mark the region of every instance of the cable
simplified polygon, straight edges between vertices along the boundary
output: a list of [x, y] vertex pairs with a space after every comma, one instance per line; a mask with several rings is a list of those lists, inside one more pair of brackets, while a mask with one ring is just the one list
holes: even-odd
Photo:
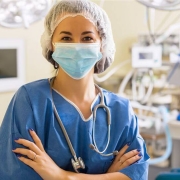
[[150, 22], [149, 13], [149, 9], [147, 6], [146, 11], [146, 17], [148, 30], [151, 42], [151, 44], [154, 44], [155, 42], [155, 37], [153, 33], [152, 32]]
[[179, 61], [175, 64], [173, 68], [169, 74], [168, 76], [167, 74], [166, 80], [163, 85], [161, 89], [160, 87], [160, 90], [156, 93], [153, 95], [153, 98], [152, 96], [148, 102], [148, 106], [151, 106], [152, 104], [152, 100], [156, 97], [160, 96], [161, 94], [161, 96], [164, 95], [162, 92], [166, 86], [166, 85], [171, 78], [174, 73], [180, 64], [180, 58]]
[[137, 93], [137, 89], [136, 91], [137, 86], [136, 88], [136, 83], [138, 70], [139, 69], [135, 69], [134, 73], [132, 77], [132, 97], [133, 101], [138, 100]]
[[123, 93], [128, 82], [134, 73], [135, 71], [135, 69], [132, 69], [125, 77], [122, 81], [118, 89], [118, 93], [119, 95], [123, 95], [125, 93]]
[[100, 82], [106, 81], [109, 77], [110, 78], [115, 72], [116, 74], [116, 70], [117, 72], [121, 67], [126, 65], [127, 64], [131, 62], [130, 60], [127, 60], [122, 62], [117, 66], [116, 66], [106, 74], [102, 77], [98, 77], [97, 73], [96, 75], [95, 73], [94, 76], [95, 81]]
[[[165, 27], [163, 31], [166, 31], [170, 26], [174, 26], [172, 25], [180, 19], [180, 15], [177, 16], [177, 17], [173, 19], [173, 20], [170, 24]], [[158, 34], [158, 33], [157, 32], [157, 34]]]
[[176, 24], [175, 24], [169, 27], [169, 28], [164, 34], [157, 38], [156, 37], [155, 44], [160, 44], [161, 43], [167, 38], [171, 35], [171, 33], [178, 29], [180, 29], [180, 24], [178, 23]]
[[[169, 18], [171, 16], [172, 12], [170, 10], [167, 15], [166, 15], [158, 26], [155, 31], [160, 31], [160, 29], [165, 23]], [[159, 32], [155, 33], [158, 34], [158, 33]]]
[[172, 148], [172, 139], [170, 133], [170, 131], [168, 125], [168, 117], [167, 110], [164, 106], [160, 106], [162, 107], [159, 107], [159, 112], [160, 112], [162, 116], [163, 124], [165, 130], [166, 140], [166, 150], [164, 154], [160, 157], [151, 159], [149, 160], [149, 164], [151, 165], [163, 162], [164, 161], [169, 158], [170, 154], [171, 156]]
[[153, 80], [154, 74], [152, 70], [153, 69], [149, 69], [148, 71], [151, 81], [151, 83], [150, 83], [146, 94], [143, 99], [141, 99], [140, 103], [143, 104], [145, 104], [148, 100], [152, 93], [154, 86], [154, 81]]

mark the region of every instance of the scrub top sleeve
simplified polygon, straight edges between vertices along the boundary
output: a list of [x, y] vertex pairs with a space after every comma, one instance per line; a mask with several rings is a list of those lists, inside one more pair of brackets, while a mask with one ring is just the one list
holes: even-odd
[[127, 151], [125, 152], [128, 152], [132, 150], [139, 149], [141, 152], [142, 156], [140, 160], [129, 166], [119, 171], [120, 172], [126, 175], [133, 180], [147, 180], [148, 178], [148, 164], [149, 156], [148, 156], [145, 143], [143, 139], [139, 133], [138, 120], [133, 111], [130, 105], [129, 106], [129, 128], [128, 139], [131, 139], [130, 145]]
[[20, 138], [24, 138], [28, 140], [32, 141], [32, 139], [28, 131], [29, 128], [33, 128], [34, 123], [33, 113], [28, 95], [26, 91], [25, 87], [21, 87], [16, 93], [12, 99], [9, 105], [7, 110], [0, 128], [0, 179], [7, 180], [13, 179], [14, 180], [32, 180], [32, 179], [36, 180], [40, 180], [41, 178], [34, 170], [20, 161], [12, 150], [18, 147], [23, 147], [23, 146], [16, 144], [14, 140]]

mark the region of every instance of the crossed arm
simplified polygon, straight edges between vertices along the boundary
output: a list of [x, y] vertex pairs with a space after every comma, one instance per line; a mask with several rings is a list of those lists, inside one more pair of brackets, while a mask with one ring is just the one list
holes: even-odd
[[[118, 171], [124, 168], [137, 161], [141, 158], [141, 154], [138, 150], [134, 150], [129, 152], [125, 154], [126, 149], [127, 151], [128, 145], [125, 145], [119, 152], [112, 164], [108, 170], [106, 174], [93, 175], [87, 174], [77, 173], [66, 171], [57, 166], [55, 163], [49, 156], [45, 151], [41, 142], [41, 141], [34, 131], [31, 128], [30, 132], [30, 136], [31, 135], [34, 141], [34, 143], [24, 139], [20, 139], [16, 140], [15, 139], [16, 143], [21, 144], [28, 148], [29, 149], [19, 148], [12, 150], [14, 153], [18, 154], [17, 156], [19, 159], [21, 161], [32, 168], [45, 180], [85, 180], [83, 179], [89, 180], [93, 180], [91, 179], [98, 180], [129, 180], [131, 179], [127, 176], [119, 172]], [[28, 158], [23, 157], [19, 155], [19, 154], [27, 156]]]

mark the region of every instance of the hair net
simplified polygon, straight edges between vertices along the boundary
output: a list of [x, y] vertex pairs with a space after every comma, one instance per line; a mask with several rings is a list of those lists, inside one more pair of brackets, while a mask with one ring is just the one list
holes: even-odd
[[107, 15], [105, 11], [100, 7], [96, 4], [88, 0], [61, 0], [53, 6], [47, 15], [45, 19], [45, 23], [44, 24], [45, 30], [41, 37], [41, 43], [43, 56], [51, 63], [55, 66], [55, 62], [52, 57], [52, 50], [51, 39], [55, 29], [62, 20], [68, 17], [73, 17], [78, 15], [82, 15], [83, 16], [94, 24], [96, 28], [99, 33], [101, 40], [102, 55], [103, 55], [102, 59], [95, 65], [95, 69], [94, 72], [96, 73], [100, 73], [106, 70], [114, 60], [115, 46], [112, 34], [111, 25], [111, 24]]

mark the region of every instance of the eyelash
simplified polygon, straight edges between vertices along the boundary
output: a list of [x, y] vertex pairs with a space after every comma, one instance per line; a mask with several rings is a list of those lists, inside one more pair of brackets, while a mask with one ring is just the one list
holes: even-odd
[[69, 37], [64, 37], [60, 40], [66, 41], [70, 41], [71, 38]]
[[[64, 37], [60, 39], [63, 41], [71, 41], [72, 39], [73, 38], [66, 36], [68, 37]], [[86, 41], [92, 41], [93, 39], [93, 38], [88, 36], [86, 37], [85, 37], [81, 40]]]
[[[83, 38], [83, 40], [85, 40], [85, 41], [92, 41], [94, 39], [88, 36]], [[89, 39], [87, 40], [87, 39]], [[85, 39], [86, 39], [86, 40]]]

